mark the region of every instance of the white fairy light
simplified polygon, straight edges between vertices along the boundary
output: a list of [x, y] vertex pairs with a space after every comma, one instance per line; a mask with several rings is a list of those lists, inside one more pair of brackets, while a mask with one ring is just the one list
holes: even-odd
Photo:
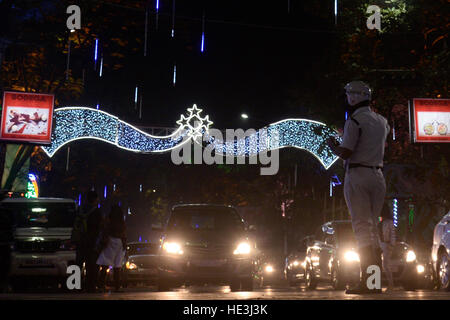
[[[194, 104], [192, 108], [187, 109], [187, 115], [183, 114], [177, 122], [178, 127], [172, 134], [165, 136], [153, 136], [131, 125], [104, 111], [83, 107], [68, 107], [56, 109], [54, 113], [54, 128], [51, 145], [41, 147], [51, 157], [63, 146], [69, 142], [84, 139], [94, 139], [103, 141], [125, 150], [143, 153], [151, 153], [166, 152], [197, 139], [204, 134], [208, 135], [209, 128], [214, 123], [209, 120], [209, 116], [200, 117], [202, 110]], [[254, 156], [261, 152], [289, 147], [298, 148], [310, 152], [327, 170], [339, 159], [332, 152], [326, 142], [329, 137], [333, 136], [340, 140], [336, 132], [321, 122], [305, 119], [287, 119], [269, 125], [250, 135], [236, 140], [223, 142], [210, 136], [206, 139], [208, 143], [212, 144], [217, 154], [232, 156]]]

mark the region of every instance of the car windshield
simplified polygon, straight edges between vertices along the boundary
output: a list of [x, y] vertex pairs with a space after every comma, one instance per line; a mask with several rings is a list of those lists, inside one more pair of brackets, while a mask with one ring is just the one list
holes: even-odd
[[129, 244], [127, 245], [127, 249], [128, 255], [142, 255], [153, 254], [157, 254], [159, 247], [159, 245], [155, 244], [144, 243], [142, 244]]
[[351, 223], [346, 223], [344, 224], [338, 224], [333, 228], [335, 229], [337, 242], [341, 245], [349, 245], [357, 243], [355, 238]]
[[13, 213], [15, 227], [20, 228], [38, 227], [51, 228], [59, 227], [60, 228], [68, 228], [73, 226], [73, 223], [76, 212], [76, 208], [75, 203], [38, 202], [20, 202], [16, 203], [4, 203], [0, 204], [0, 212], [2, 213], [8, 211]]
[[168, 227], [169, 230], [208, 230], [215, 231], [237, 229], [243, 229], [244, 225], [236, 211], [230, 208], [182, 208], [174, 210], [169, 222]]

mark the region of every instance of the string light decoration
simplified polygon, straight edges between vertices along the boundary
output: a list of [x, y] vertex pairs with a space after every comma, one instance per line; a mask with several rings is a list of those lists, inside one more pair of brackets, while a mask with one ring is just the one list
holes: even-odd
[[393, 221], [394, 227], [398, 228], [398, 201], [395, 197], [393, 200]]
[[52, 134], [52, 141], [51, 145], [41, 147], [51, 158], [62, 146], [72, 141], [83, 139], [97, 139], [115, 145], [120, 148], [127, 150], [144, 153], [169, 151], [183, 143], [190, 141], [182, 138], [189, 133], [179, 128], [169, 136], [153, 136], [103, 111], [85, 107], [66, 107], [57, 109], [54, 111], [54, 130]]
[[41, 147], [51, 158], [61, 147], [70, 142], [82, 139], [96, 139], [109, 143], [126, 150], [143, 153], [151, 153], [166, 152], [190, 142], [192, 140], [198, 142], [199, 138], [205, 135], [204, 140], [212, 146], [217, 154], [229, 156], [255, 156], [261, 152], [290, 147], [298, 148], [310, 152], [327, 169], [333, 165], [338, 159], [332, 152], [325, 141], [332, 136], [341, 141], [336, 132], [321, 122], [305, 119], [287, 119], [269, 125], [250, 134], [231, 141], [223, 141], [209, 134], [209, 130], [213, 122], [209, 120], [209, 116], [201, 116], [202, 111], [194, 103], [193, 107], [187, 109], [187, 114], [182, 114], [180, 119], [176, 122], [178, 126], [172, 134], [165, 136], [153, 136], [131, 125], [104, 111], [85, 107], [68, 107], [56, 109], [54, 113], [54, 128], [51, 145]]
[[211, 136], [209, 136], [207, 141], [214, 145], [215, 152], [223, 155], [234, 156], [254, 156], [263, 151], [274, 150], [289, 147], [293, 147], [308, 151], [327, 169], [333, 165], [339, 158], [332, 153], [326, 142], [328, 138], [332, 136], [341, 142], [341, 138], [337, 136], [337, 133], [323, 123], [311, 120], [303, 119], [286, 119], [263, 128], [258, 131], [247, 136], [239, 139], [235, 142], [224, 142]]

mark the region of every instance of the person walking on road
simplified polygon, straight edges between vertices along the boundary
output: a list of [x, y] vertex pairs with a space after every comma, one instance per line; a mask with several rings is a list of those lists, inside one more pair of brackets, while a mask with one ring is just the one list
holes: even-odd
[[101, 211], [98, 207], [98, 194], [94, 191], [89, 191], [87, 195], [87, 203], [81, 210], [76, 217], [72, 234], [72, 240], [76, 245], [77, 250], [76, 257], [77, 264], [82, 268], [83, 264], [85, 264], [86, 272], [86, 291], [91, 293], [96, 292], [96, 286], [98, 275], [98, 268], [96, 262], [99, 253], [96, 248], [103, 220]]
[[394, 291], [394, 285], [392, 269], [391, 260], [392, 254], [395, 247], [396, 241], [395, 227], [394, 225], [392, 212], [386, 204], [383, 207], [381, 214], [381, 222], [379, 223], [380, 245], [382, 250], [383, 256], [383, 269], [385, 272], [388, 282], [388, 286], [386, 292]]
[[344, 87], [350, 116], [345, 123], [342, 143], [340, 144], [333, 138], [328, 139], [328, 145], [335, 154], [344, 160], [345, 170], [344, 195], [351, 217], [353, 229], [357, 242], [361, 268], [361, 275], [360, 282], [357, 287], [345, 290], [347, 294], [381, 293], [381, 288], [366, 285], [370, 275], [367, 271], [369, 266], [376, 265], [381, 271], [381, 250], [379, 246], [379, 239], [377, 229], [377, 221], [383, 205], [386, 191], [386, 185], [382, 170], [386, 139], [390, 128], [385, 118], [370, 109], [371, 91], [368, 85], [361, 81], [352, 81]]
[[113, 266], [113, 271], [115, 292], [120, 292], [121, 269], [123, 265], [126, 251], [126, 226], [123, 213], [118, 205], [112, 207], [102, 238], [102, 244], [103, 248], [96, 262], [101, 268], [99, 283], [99, 287], [103, 290], [105, 290], [106, 282], [106, 277], [109, 266]]

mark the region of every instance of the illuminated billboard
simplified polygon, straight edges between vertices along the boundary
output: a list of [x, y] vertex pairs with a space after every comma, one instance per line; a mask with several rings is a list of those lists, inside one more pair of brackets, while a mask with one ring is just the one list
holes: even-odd
[[17, 142], [25, 142], [41, 144], [51, 144], [52, 123], [54, 100], [54, 96], [49, 94], [28, 93], [20, 92], [4, 92], [0, 136], [0, 140], [5, 140]]
[[413, 142], [424, 143], [450, 143], [450, 99], [413, 99], [412, 106], [410, 104], [410, 131]]

